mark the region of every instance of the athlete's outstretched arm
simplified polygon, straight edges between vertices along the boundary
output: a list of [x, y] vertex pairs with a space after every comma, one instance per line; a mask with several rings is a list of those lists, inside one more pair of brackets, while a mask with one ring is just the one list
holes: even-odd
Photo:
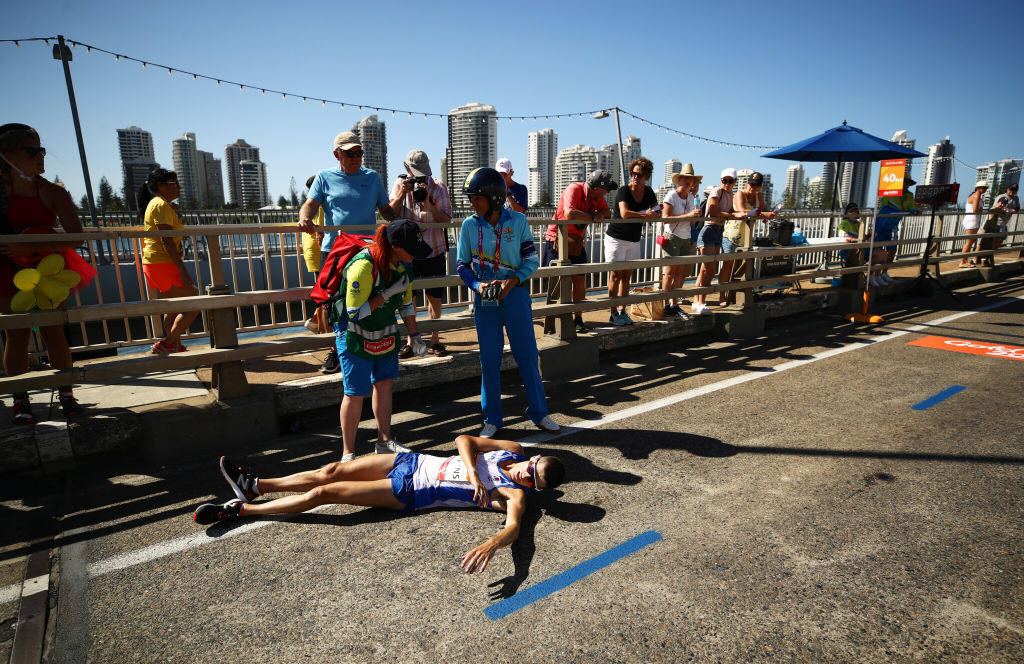
[[505, 526], [498, 534], [466, 553], [461, 561], [461, 565], [465, 572], [472, 573], [476, 571], [483, 572], [486, 568], [490, 559], [497, 550], [510, 545], [517, 539], [523, 514], [525, 510], [526, 495], [524, 491], [517, 489], [495, 489], [501, 491], [506, 500], [507, 517]]

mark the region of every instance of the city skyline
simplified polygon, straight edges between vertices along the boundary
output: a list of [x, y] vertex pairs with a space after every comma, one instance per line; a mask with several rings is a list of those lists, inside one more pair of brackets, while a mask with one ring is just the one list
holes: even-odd
[[[940, 13], [877, 2], [862, 3], [853, 13], [828, 5], [799, 2], [781, 7], [746, 2], [729, 9], [746, 18], [730, 28], [729, 38], [739, 43], [766, 34], [807, 36], [787, 49], [762, 49], [759, 66], [774, 82], [759, 93], [756, 112], [727, 93], [719, 103], [705, 102], [708, 77], [721, 67], [721, 46], [708, 31], [688, 35], [686, 71], [672, 93], [654, 92], [667, 78], [659, 64], [677, 57], [677, 44], [644, 43], [642, 60], [651, 66], [610, 60], [601, 76], [623, 83], [600, 86], [582, 76], [557, 74], [554, 65], [580, 57], [579, 8], [525, 1], [489, 35], [510, 46], [509, 66], [526, 86], [501, 79], [489, 58], [471, 56], [458, 40], [437, 40], [430, 60], [459, 65], [432, 68], [430, 77], [414, 74], [404, 49], [381, 49], [371, 35], [352, 35], [345, 51], [370, 53], [395, 77], [367, 73], [333, 83], [326, 63], [337, 57], [338, 44], [331, 39], [304, 39], [301, 53], [279, 35], [278, 6], [256, 0], [243, 11], [217, 3], [197, 6], [195, 19], [169, 28], [166, 39], [153, 39], [150, 22], [107, 0], [84, 5], [43, 0], [3, 9], [5, 38], [60, 34], [143, 60], [255, 86], [245, 89], [129, 61], [78, 46], [70, 63], [94, 189], [103, 174], [113, 183], [124, 182], [117, 147], [108, 139], [117, 128], [139, 126], [152, 133], [158, 163], [171, 164], [170, 142], [186, 130], [215, 153], [241, 135], [260, 147], [272, 198], [287, 194], [291, 177], [301, 186], [310, 173], [333, 165], [330, 143], [335, 135], [375, 112], [387, 125], [389, 179], [402, 171], [402, 158], [411, 149], [422, 149], [437, 163], [447, 150], [447, 111], [472, 100], [497, 107], [497, 152], [519, 166], [518, 180], [525, 181], [529, 132], [551, 127], [559, 136], [559, 145], [607, 145], [616, 142], [616, 118], [593, 119], [586, 112], [618, 106], [637, 116], [620, 113], [621, 133], [642, 139], [645, 155], [657, 165], [675, 157], [713, 180], [724, 167], [756, 169], [781, 183], [791, 162], [760, 158], [765, 151], [723, 146], [714, 141], [770, 146], [784, 146], [846, 122], [886, 139], [902, 129], [924, 146], [952, 137], [958, 159], [974, 167], [1024, 155], [1024, 136], [1008, 109], [1018, 106], [1024, 94], [1017, 86], [1001, 86], [997, 104], [980, 107], [965, 94], [953, 94], [937, 108], [918, 94], [895, 94], [884, 103], [859, 92], [874, 89], [892, 57], [878, 18], [918, 35], [941, 33], [951, 19], [969, 33], [983, 33], [990, 27], [988, 17], [953, 6]], [[9, 92], [4, 103], [9, 121], [26, 121], [37, 128], [48, 150], [46, 176], [60, 176], [77, 200], [84, 191], [80, 161], [60, 64], [41, 41], [0, 45], [0, 82]], [[431, 13], [396, 12], [388, 33], [400, 39], [436, 30], [445, 35], [477, 30], [477, 14], [443, 7]], [[974, 80], [974, 64], [964, 57], [947, 58], [947, 40], [928, 40], [918, 47], [920, 62], [947, 60], [948, 80]], [[317, 23], [346, 22], [367, 26], [379, 18], [379, 6], [322, 7]], [[859, 43], [858, 59], [840, 64], [814, 55], [836, 40]], [[678, 11], [675, 5], [655, 1], [638, 8], [640, 20]], [[999, 3], [998, 14], [1013, 25], [1024, 17], [1020, 3]], [[586, 11], [614, 15], [622, 7], [597, 0]], [[710, 140], [687, 138], [648, 124], [645, 119]], [[976, 175], [958, 161], [956, 173], [963, 184]], [[524, 33], [545, 37], [529, 48], [519, 47]], [[587, 37], [600, 39], [608, 24], [598, 22]], [[313, 100], [318, 97], [345, 102], [345, 108]], [[834, 27], [826, 39], [819, 29], [825, 23]], [[804, 165], [808, 173], [817, 174], [818, 165]], [[566, 34], [579, 35], [566, 42], [556, 37]], [[296, 94], [283, 99], [274, 89]], [[998, 72], [984, 82], [994, 86]]]

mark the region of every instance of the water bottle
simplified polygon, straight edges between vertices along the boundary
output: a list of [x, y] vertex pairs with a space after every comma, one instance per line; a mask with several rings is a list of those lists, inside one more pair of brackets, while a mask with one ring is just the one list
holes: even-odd
[[800, 245], [806, 244], [806, 240], [801, 229], [798, 225], [794, 227], [790, 242], [791, 246]]

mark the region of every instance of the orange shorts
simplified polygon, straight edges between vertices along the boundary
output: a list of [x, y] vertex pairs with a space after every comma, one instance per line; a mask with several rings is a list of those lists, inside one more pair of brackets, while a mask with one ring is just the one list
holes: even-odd
[[172, 287], [184, 287], [185, 284], [181, 278], [180, 272], [174, 263], [169, 262], [161, 263], [143, 264], [143, 271], [146, 279], [150, 286], [162, 293], [169, 291]]

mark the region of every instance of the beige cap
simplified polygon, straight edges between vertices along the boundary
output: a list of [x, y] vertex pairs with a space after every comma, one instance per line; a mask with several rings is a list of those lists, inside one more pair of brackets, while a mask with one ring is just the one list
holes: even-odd
[[433, 175], [429, 162], [428, 156], [421, 150], [411, 150], [406, 157], [404, 163], [415, 176], [420, 177]]
[[342, 132], [337, 135], [334, 140], [334, 151], [339, 149], [346, 150], [362, 146], [358, 135], [352, 132]]

